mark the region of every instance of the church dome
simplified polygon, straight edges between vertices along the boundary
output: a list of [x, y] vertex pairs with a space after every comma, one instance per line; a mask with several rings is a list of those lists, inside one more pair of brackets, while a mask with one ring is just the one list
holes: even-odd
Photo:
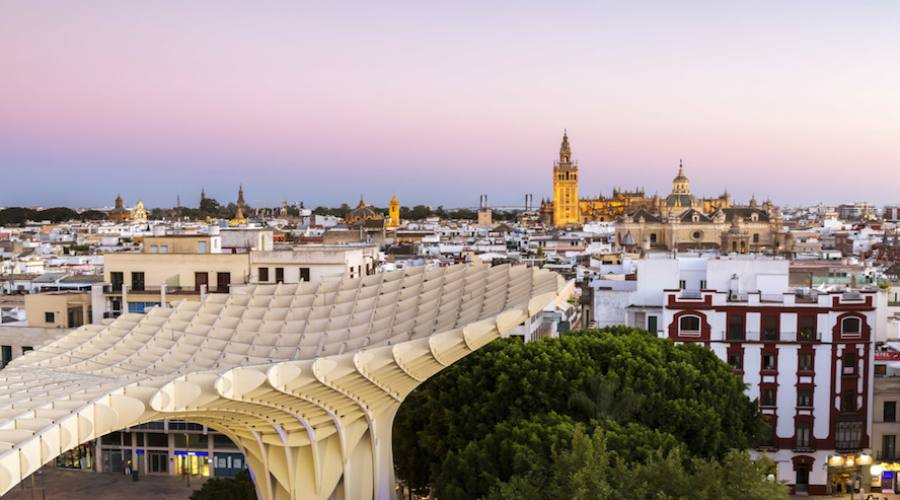
[[381, 215], [371, 208], [366, 205], [362, 198], [361, 198], [358, 206], [349, 212], [345, 219], [346, 223], [350, 224], [362, 221], [381, 219], [383, 218]]

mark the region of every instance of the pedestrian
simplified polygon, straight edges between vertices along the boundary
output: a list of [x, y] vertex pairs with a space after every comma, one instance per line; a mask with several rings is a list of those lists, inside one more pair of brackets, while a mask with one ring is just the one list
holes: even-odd
[[124, 470], [124, 474], [126, 477], [130, 475], [131, 475], [131, 470], [130, 461], [129, 461], [125, 463]]

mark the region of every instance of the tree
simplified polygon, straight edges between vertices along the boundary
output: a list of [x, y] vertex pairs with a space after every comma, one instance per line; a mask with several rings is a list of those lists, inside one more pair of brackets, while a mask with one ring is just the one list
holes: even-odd
[[569, 448], [555, 449], [547, 474], [514, 475], [509, 481], [499, 483], [487, 497], [493, 500], [539, 500], [547, 498], [564, 498], [578, 500], [632, 499], [642, 500], [647, 498], [713, 500], [772, 500], [788, 498], [787, 488], [781, 483], [767, 481], [767, 475], [774, 470], [775, 463], [764, 457], [754, 462], [745, 451], [730, 451], [722, 462], [700, 459], [686, 460], [683, 450], [679, 447], [667, 453], [658, 453], [645, 463], [628, 463], [611, 454], [607, 447], [607, 433], [597, 428], [590, 437], [580, 425], [574, 430]]
[[222, 208], [219, 202], [215, 198], [207, 197], [202, 199], [199, 206], [199, 210], [204, 214], [209, 216], [216, 217], [220, 216]]
[[[539, 442], [561, 442], [561, 429], [583, 425], [590, 432], [600, 428], [606, 435], [606, 449], [626, 463], [646, 463], [659, 449], [668, 452], [680, 446], [689, 459], [723, 460], [732, 449], [745, 449], [753, 445], [765, 427], [756, 405], [745, 396], [742, 380], [709, 350], [697, 345], [679, 345], [649, 336], [645, 332], [623, 327], [583, 332], [526, 344], [512, 340], [498, 340], [441, 372], [414, 391], [400, 408], [394, 426], [394, 447], [398, 476], [417, 492], [432, 488], [442, 498], [478, 498], [517, 475], [540, 475], [537, 469], [518, 469], [521, 455], [538, 464], [551, 458], [548, 448], [528, 448], [529, 439], [521, 439], [519, 435], [540, 435]], [[515, 452], [503, 452], [516, 443]], [[464, 477], [480, 478], [473, 482]]]
[[200, 489], [194, 491], [190, 496], [190, 500], [256, 500], [257, 497], [253, 482], [249, 472], [245, 470], [240, 472], [232, 478], [213, 478], [206, 481]]

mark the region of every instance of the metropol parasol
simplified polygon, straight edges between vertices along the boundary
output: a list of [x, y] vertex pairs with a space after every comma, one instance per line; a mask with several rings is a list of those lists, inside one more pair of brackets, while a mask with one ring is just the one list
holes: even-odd
[[419, 384], [446, 367], [497, 338], [521, 329], [534, 329], [544, 308], [565, 302], [572, 288], [557, 274], [536, 268], [476, 265], [461, 265], [431, 269], [415, 268], [351, 279], [294, 285], [251, 285], [226, 295], [210, 295], [200, 302], [181, 301], [173, 307], [156, 307], [143, 314], [126, 314], [106, 325], [86, 325], [13, 361], [0, 375], [0, 495], [64, 452], [107, 433], [163, 418], [183, 419], [207, 425], [229, 436], [245, 452], [260, 498], [267, 500], [298, 499], [386, 499], [393, 497], [392, 421], [402, 401]]

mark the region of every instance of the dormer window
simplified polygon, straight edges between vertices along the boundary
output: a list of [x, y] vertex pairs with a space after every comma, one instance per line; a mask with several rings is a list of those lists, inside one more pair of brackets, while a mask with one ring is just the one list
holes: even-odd
[[692, 219], [693, 222], [699, 222], [700, 219], [699, 214], [695, 214], [697, 213], [693, 214]]
[[751, 216], [751, 221], [755, 222], [758, 221], [758, 215], [757, 213], [753, 213]]

